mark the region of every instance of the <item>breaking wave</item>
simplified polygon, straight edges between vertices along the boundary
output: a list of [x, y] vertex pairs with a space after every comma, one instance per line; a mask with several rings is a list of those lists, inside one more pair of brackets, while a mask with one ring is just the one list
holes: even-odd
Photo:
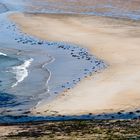
[[33, 58], [31, 58], [27, 60], [22, 64], [18, 66], [14, 66], [12, 69], [12, 74], [13, 72], [16, 76], [16, 81], [17, 79], [16, 83], [15, 83], [11, 86], [14, 87], [18, 85], [18, 83], [22, 82], [28, 75], [28, 69], [31, 64], [33, 60]]

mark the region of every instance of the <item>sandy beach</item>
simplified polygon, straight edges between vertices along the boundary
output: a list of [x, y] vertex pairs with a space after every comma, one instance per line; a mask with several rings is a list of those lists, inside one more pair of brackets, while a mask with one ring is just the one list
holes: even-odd
[[129, 110], [134, 110], [140, 107], [140, 101], [139, 103], [140, 95], [139, 93], [140, 91], [139, 83], [140, 79], [140, 58], [139, 54], [140, 48], [139, 46], [140, 42], [139, 21], [126, 20], [116, 19], [101, 17], [81, 15], [47, 14], [22, 14], [20, 13], [11, 15], [10, 18], [19, 25], [22, 31], [34, 36], [51, 41], [60, 41], [74, 43], [88, 49], [92, 54], [105, 61], [109, 66], [109, 67], [101, 72], [94, 75], [83, 80], [75, 87], [67, 92], [62, 93], [59, 97], [48, 104], [45, 102], [43, 102], [37, 106], [33, 111], [33, 113], [39, 112], [44, 115], [48, 115], [55, 111], [59, 114], [68, 115], [77, 115], [91, 113], [103, 113], [116, 112], [122, 110], [128, 111]]
[[49, 116], [43, 116], [40, 118], [37, 116], [32, 114], [31, 110], [35, 108], [43, 102], [48, 103], [55, 99], [58, 95], [64, 91], [69, 90], [85, 77], [106, 67], [106, 64], [101, 60], [92, 55], [85, 49], [73, 44], [61, 42], [54, 42], [40, 39], [34, 36], [31, 36], [27, 34], [22, 32], [18, 26], [7, 17], [12, 13], [8, 13], [0, 14], [0, 32], [1, 30], [0, 39], [0, 61], [1, 59], [0, 75], [2, 75], [0, 81], [0, 116], [0, 123], [24, 122], [29, 121], [55, 119], [59, 118], [49, 118]]
[[140, 54], [140, 1], [138, 0], [81, 0], [23, 0], [1, 0], [0, 3], [0, 139], [15, 139], [19, 140], [24, 139], [42, 140], [51, 139], [76, 139], [93, 139], [140, 139], [140, 125], [139, 121], [140, 117]]

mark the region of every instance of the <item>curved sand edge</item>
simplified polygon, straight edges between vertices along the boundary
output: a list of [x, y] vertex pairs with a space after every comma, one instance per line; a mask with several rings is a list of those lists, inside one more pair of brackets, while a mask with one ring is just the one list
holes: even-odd
[[140, 28], [139, 23], [125, 20], [113, 19], [91, 16], [61, 15], [41, 14], [43, 15], [21, 14], [14, 14], [10, 16], [11, 19], [20, 25], [21, 29], [25, 32], [43, 39], [51, 40], [56, 41], [62, 41], [71, 42], [83, 46], [87, 48], [94, 54], [105, 61], [110, 64], [109, 68], [102, 72], [87, 78], [77, 85], [76, 87], [65, 93], [63, 93], [55, 100], [48, 104], [43, 104], [39, 106], [33, 111], [34, 113], [39, 112], [44, 115], [48, 115], [54, 112], [58, 112], [59, 114], [70, 115], [77, 115], [81, 114], [92, 113], [115, 112], [121, 110], [135, 109], [140, 107], [140, 88], [139, 84], [140, 80], [140, 54], [139, 56], [140, 48], [140, 31], [139, 33]]

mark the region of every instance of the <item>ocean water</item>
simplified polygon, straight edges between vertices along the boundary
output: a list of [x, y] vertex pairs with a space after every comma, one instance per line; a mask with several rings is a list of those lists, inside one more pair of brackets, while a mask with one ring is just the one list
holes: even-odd
[[12, 88], [16, 87], [21, 82], [28, 76], [28, 72], [27, 68], [28, 68], [32, 60], [33, 59], [27, 59], [27, 60], [23, 58], [24, 59], [19, 58], [15, 55], [7, 54], [0, 52], [0, 112], [5, 110], [6, 112], [6, 108], [12, 108], [20, 105], [24, 102], [27, 101], [27, 96], [22, 95], [22, 96], [17, 95], [17, 92], [12, 92], [11, 89]]
[[2, 92], [6, 89], [12, 86], [12, 84], [17, 80], [14, 78], [13, 77], [17, 74], [12, 72], [12, 68], [14, 68], [16, 66], [21, 64], [23, 62], [21, 61], [17, 58], [15, 57], [16, 58], [5, 55], [7, 54], [0, 53], [0, 76], [1, 74], [0, 79], [0, 92]]
[[17, 86], [18, 84], [18, 83], [22, 82], [27, 75], [27, 64], [24, 67], [25, 63], [30, 63], [28, 61], [28, 60], [24, 62], [25, 61], [21, 60], [16, 56], [10, 55], [3, 53], [0, 52], [0, 112], [6, 111], [8, 109], [13, 108], [22, 104], [26, 101], [27, 101], [27, 97], [23, 96], [17, 96], [17, 95], [10, 92], [11, 87]]

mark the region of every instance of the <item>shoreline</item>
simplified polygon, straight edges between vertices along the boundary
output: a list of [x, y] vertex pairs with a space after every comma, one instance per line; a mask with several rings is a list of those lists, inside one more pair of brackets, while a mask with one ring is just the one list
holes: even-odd
[[[52, 41], [60, 41], [77, 44], [87, 49], [98, 57], [102, 59], [109, 64], [109, 67], [101, 73], [96, 74], [81, 81], [76, 87], [65, 93], [63, 93], [55, 100], [48, 105], [44, 105], [39, 107], [34, 111], [36, 112], [40, 111], [42, 115], [52, 114], [50, 113], [54, 111], [58, 112], [62, 115], [76, 115], [91, 113], [95, 114], [98, 113], [110, 113], [117, 112], [121, 110], [129, 111], [138, 109], [140, 106], [139, 102], [140, 97], [139, 92], [140, 90], [137, 84], [140, 80], [139, 65], [139, 48], [138, 44], [140, 43], [139, 38], [139, 21], [124, 20], [101, 17], [91, 16], [62, 15], [40, 14], [13, 14], [10, 18], [18, 24], [23, 32], [36, 36], [40, 38]], [[44, 112], [46, 108], [50, 111]], [[43, 21], [40, 24], [39, 21]], [[103, 92], [106, 91], [106, 94]], [[34, 27], [38, 26], [38, 28]]]
[[[1, 117], [3, 117], [3, 122], [8, 121], [16, 121], [16, 116], [20, 118], [23, 115], [29, 115], [29, 121], [30, 119], [34, 120], [35, 116], [32, 117], [33, 114], [32, 109], [35, 109], [38, 105], [51, 102], [53, 100], [57, 97], [59, 93], [70, 90], [73, 87], [83, 78], [87, 77], [91, 72], [95, 72], [105, 68], [106, 64], [102, 61], [91, 55], [87, 51], [87, 50], [75, 45], [61, 42], [50, 42], [43, 40], [41, 40], [33, 36], [30, 36], [25, 33], [21, 32], [21, 31], [15, 23], [7, 19], [10, 12], [0, 16], [0, 20], [2, 21], [0, 29], [2, 33], [0, 36], [0, 41], [2, 45], [0, 48], [3, 53], [10, 53], [14, 55], [18, 58], [19, 57], [23, 60], [22, 56], [29, 59], [31, 58], [34, 60], [28, 69], [28, 77], [27, 77], [15, 87], [8, 88], [4, 91], [10, 94], [13, 94], [20, 98], [19, 105], [13, 107], [5, 108], [1, 108]], [[50, 78], [50, 72], [52, 73]], [[38, 111], [36, 115], [40, 113]], [[22, 120], [17, 121], [23, 121]], [[47, 74], [46, 72], [47, 69]]]
[[[33, 50], [31, 47], [27, 49], [22, 50], [22, 49], [17, 47], [13, 48], [12, 48], [5, 46], [5, 48], [1, 47], [0, 48], [4, 52], [5, 52], [8, 56], [10, 52], [11, 55], [15, 55], [15, 57], [22, 59], [30, 58], [34, 59], [34, 60], [28, 68], [28, 76], [23, 79], [25, 80], [23, 80], [17, 84], [17, 81], [15, 86], [11, 86], [11, 88], [9, 87], [5, 92], [9, 93], [16, 96], [19, 101], [19, 105], [12, 107], [12, 105], [7, 108], [1, 108], [0, 112], [4, 115], [5, 113], [5, 117], [7, 115], [15, 115], [13, 116], [24, 114], [24, 112], [29, 112], [31, 106], [35, 105], [38, 99], [36, 96], [36, 101], [32, 101], [35, 99], [33, 99], [35, 95], [38, 96], [39, 93], [37, 93], [42, 91], [42, 92], [47, 88], [45, 83], [48, 78], [46, 70], [43, 70], [40, 66], [45, 63], [46, 64], [48, 60], [48, 55], [46, 51], [46, 55], [42, 55], [42, 54], [41, 49], [37, 50], [37, 47]], [[36, 87], [33, 85], [36, 84], [32, 82], [37, 75], [34, 74], [37, 73], [40, 78], [38, 78], [38, 80], [39, 84], [41, 84], [42, 87], [38, 87], [40, 85], [35, 85], [39, 88], [37, 90], [36, 89], [32, 90], [32, 88]], [[28, 100], [32, 103], [30, 104], [25, 104], [23, 103], [28, 101]], [[42, 76], [43, 72], [45, 76], [42, 77]], [[28, 93], [29, 89], [31, 92], [32, 93]], [[29, 81], [29, 77], [31, 78]], [[1, 112], [5, 112], [4, 114]], [[40, 61], [41, 59], [42, 58], [42, 61]], [[43, 54], [45, 54], [44, 51]], [[32, 85], [32, 86], [30, 85], [31, 83]], [[27, 100], [26, 98], [27, 95]], [[32, 50], [32, 54], [31, 52]], [[20, 55], [20, 57], [18, 56]], [[40, 56], [44, 56], [42, 57]], [[38, 60], [37, 58], [38, 56]], [[32, 75], [31, 73], [32, 71]], [[26, 85], [26, 89], [25, 87]], [[32, 99], [30, 99], [31, 97]], [[42, 49], [43, 51], [43, 48]], [[19, 53], [20, 51], [20, 54]], [[17, 54], [19, 55], [16, 55]]]

